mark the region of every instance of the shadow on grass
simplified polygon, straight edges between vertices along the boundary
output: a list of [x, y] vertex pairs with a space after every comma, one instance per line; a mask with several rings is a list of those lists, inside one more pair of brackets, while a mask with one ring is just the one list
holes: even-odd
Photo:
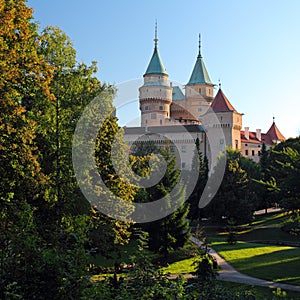
[[300, 248], [268, 246], [262, 247], [262, 245], [256, 245], [256, 247], [252, 247], [249, 244], [239, 243], [238, 247], [221, 247], [222, 251], [218, 246], [214, 248], [220, 252], [218, 253], [222, 256], [235, 268], [242, 273], [258, 278], [287, 283], [291, 284], [300, 285]]

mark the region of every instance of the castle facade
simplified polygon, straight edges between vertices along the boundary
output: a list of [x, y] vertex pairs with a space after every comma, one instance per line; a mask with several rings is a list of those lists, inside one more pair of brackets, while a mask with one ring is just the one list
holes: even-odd
[[243, 114], [237, 111], [227, 98], [219, 85], [216, 95], [214, 94], [216, 87], [211, 81], [201, 53], [201, 41], [199, 35], [199, 48], [197, 58], [189, 80], [183, 89], [169, 82], [168, 75], [164, 66], [158, 50], [158, 41], [156, 32], [154, 42], [154, 51], [144, 75], [144, 83], [139, 89], [139, 100], [141, 116], [141, 127], [125, 127], [125, 140], [131, 146], [150, 141], [154, 142], [157, 147], [164, 147], [167, 139], [174, 142], [170, 149], [181, 156], [181, 168], [190, 170], [193, 156], [191, 152], [194, 147], [195, 139], [199, 138], [202, 152], [209, 157], [211, 149], [208, 134], [208, 128], [215, 128], [215, 145], [219, 151], [225, 151], [226, 147], [240, 150], [243, 156], [250, 158], [258, 163], [263, 143], [268, 147], [274, 144], [285, 140], [285, 137], [281, 134], [274, 121], [267, 133], [262, 133], [259, 128], [254, 132], [247, 127], [243, 128]]

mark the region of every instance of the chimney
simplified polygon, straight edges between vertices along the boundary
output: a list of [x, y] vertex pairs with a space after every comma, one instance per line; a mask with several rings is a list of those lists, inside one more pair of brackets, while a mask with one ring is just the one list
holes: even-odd
[[261, 129], [256, 129], [256, 137], [260, 142], [261, 140]]
[[245, 137], [248, 141], [249, 139], [249, 127], [245, 127], [244, 132]]

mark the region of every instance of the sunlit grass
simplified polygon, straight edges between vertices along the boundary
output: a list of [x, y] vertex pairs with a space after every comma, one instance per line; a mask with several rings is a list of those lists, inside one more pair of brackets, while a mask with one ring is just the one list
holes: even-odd
[[162, 269], [163, 273], [168, 274], [187, 274], [191, 273], [195, 271], [195, 266], [192, 266], [196, 259], [197, 258], [193, 257], [191, 258], [190, 258], [178, 261], [171, 264], [167, 267], [165, 267]]
[[274, 281], [300, 285], [299, 271], [300, 269], [300, 249], [296, 247], [276, 246], [238, 242], [236, 246], [231, 246], [224, 242], [216, 242], [211, 245], [221, 256], [240, 272], [255, 277]]

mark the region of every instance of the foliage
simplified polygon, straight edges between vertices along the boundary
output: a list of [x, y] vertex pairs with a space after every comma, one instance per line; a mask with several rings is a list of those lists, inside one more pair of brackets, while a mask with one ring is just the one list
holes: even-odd
[[203, 156], [202, 152], [200, 150], [200, 142], [198, 136], [195, 143], [196, 145], [195, 152], [193, 158], [192, 165], [192, 169], [191, 176], [197, 176], [197, 181], [195, 187], [188, 200], [188, 202], [190, 205], [189, 217], [192, 221], [193, 220], [199, 219], [199, 213], [200, 215], [199, 206], [199, 202], [207, 181], [208, 177], [208, 162], [207, 158]]
[[[159, 183], [152, 187], [146, 189], [148, 201], [153, 201], [165, 197], [166, 201], [165, 211], [169, 210], [175, 201], [180, 205], [178, 209], [164, 218], [144, 225], [144, 229], [149, 232], [149, 246], [151, 250], [160, 252], [166, 259], [169, 253], [178, 248], [183, 246], [189, 237], [189, 224], [186, 218], [188, 214], [189, 206], [184, 203], [185, 197], [185, 191], [184, 186], [179, 186], [178, 182], [180, 175], [180, 171], [176, 167], [176, 158], [171, 154], [169, 146], [165, 150], [161, 150], [161, 154], [165, 161], [167, 166], [164, 176]], [[176, 188], [175, 196], [171, 199], [170, 192]]]
[[227, 231], [228, 231], [227, 240], [228, 244], [233, 245], [235, 245], [237, 242], [237, 238], [235, 230], [234, 232], [235, 225], [235, 221], [233, 220], [228, 220]]
[[298, 182], [299, 182], [300, 168], [300, 137], [294, 139], [290, 139], [277, 145], [270, 151], [268, 159], [269, 165], [266, 174], [260, 182], [263, 187], [268, 190], [267, 196], [272, 198], [278, 203], [280, 207], [296, 212], [300, 207], [300, 190]]
[[216, 220], [222, 221], [222, 219], [231, 219], [238, 223], [243, 223], [251, 220], [253, 211], [253, 204], [250, 191], [249, 177], [246, 171], [241, 166], [241, 155], [239, 152], [228, 149], [227, 152], [227, 159], [224, 177], [220, 187], [216, 195], [205, 210], [206, 214]]

